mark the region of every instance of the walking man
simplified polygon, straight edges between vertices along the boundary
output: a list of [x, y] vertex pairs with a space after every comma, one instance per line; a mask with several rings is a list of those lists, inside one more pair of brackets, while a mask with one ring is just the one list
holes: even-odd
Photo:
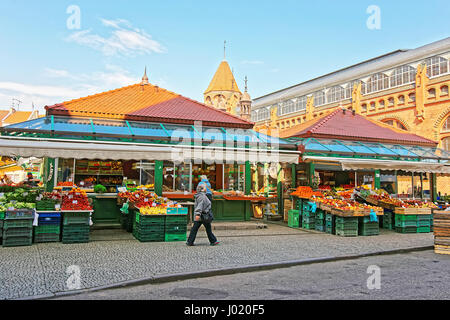
[[212, 232], [211, 223], [213, 219], [213, 215], [211, 207], [211, 202], [206, 194], [206, 188], [205, 184], [199, 183], [197, 187], [197, 194], [195, 195], [194, 214], [194, 222], [188, 239], [186, 244], [189, 246], [194, 246], [194, 244], [198, 230], [201, 227], [202, 223], [205, 227], [210, 245], [213, 246], [219, 244], [216, 238]]
[[206, 175], [202, 175], [201, 178], [201, 182], [200, 180], [199, 185], [204, 185], [206, 189], [206, 195], [211, 202], [212, 202], [213, 198], [212, 189], [211, 185]]

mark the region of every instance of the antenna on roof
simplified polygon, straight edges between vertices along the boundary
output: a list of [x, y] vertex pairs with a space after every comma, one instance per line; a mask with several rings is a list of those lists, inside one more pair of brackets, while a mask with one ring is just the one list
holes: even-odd
[[21, 103], [22, 103], [22, 101], [14, 98], [12, 98], [12, 108], [18, 111]]

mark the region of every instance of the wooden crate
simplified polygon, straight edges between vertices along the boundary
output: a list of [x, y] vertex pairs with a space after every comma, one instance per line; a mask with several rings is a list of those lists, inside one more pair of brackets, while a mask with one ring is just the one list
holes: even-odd
[[379, 206], [386, 209], [394, 211], [397, 207], [394, 205], [390, 203], [387, 203], [382, 201], [378, 201], [377, 206]]
[[378, 202], [379, 202], [378, 200], [370, 196], [368, 196], [365, 200], [366, 202], [371, 204], [374, 205], [378, 206]]
[[450, 246], [435, 245], [435, 253], [439, 254], [443, 254], [450, 255]]
[[395, 207], [395, 211], [394, 209], [395, 214], [408, 215], [431, 215], [431, 208], [405, 208]]
[[334, 208], [332, 208], [331, 211], [332, 214], [338, 216], [343, 217], [347, 217], [358, 216], [358, 212], [347, 210], [342, 210]]

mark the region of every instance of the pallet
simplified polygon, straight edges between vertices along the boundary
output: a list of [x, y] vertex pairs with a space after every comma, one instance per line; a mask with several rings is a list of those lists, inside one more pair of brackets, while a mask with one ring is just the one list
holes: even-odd
[[443, 254], [450, 255], [450, 246], [435, 245], [435, 253], [439, 254]]
[[396, 213], [394, 214], [405, 215], [431, 215], [431, 208], [404, 208], [396, 207], [394, 211]]

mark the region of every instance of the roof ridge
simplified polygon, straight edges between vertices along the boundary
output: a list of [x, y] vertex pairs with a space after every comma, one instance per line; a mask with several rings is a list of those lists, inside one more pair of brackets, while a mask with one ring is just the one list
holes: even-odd
[[177, 94], [181, 97], [188, 100], [198, 104], [202, 106], [218, 112], [234, 118], [241, 121], [245, 122], [249, 124], [254, 124], [254, 122], [251, 122], [243, 119], [239, 117], [224, 111], [218, 109], [200, 102], [184, 96], [180, 94]]
[[62, 105], [76, 102], [86, 100], [86, 99], [96, 97], [115, 92], [130, 88], [141, 84], [139, 83], [135, 83], [137, 84], [127, 85], [129, 86], [120, 87], [115, 89], [109, 90], [95, 94], [91, 95], [89, 95], [75, 99], [70, 100], [66, 101], [56, 104], [49, 106], [45, 106], [46, 109], [51, 108], [57, 107]]
[[327, 122], [341, 110], [338, 109], [325, 116], [321, 119], [317, 119], [320, 120], [315, 124], [313, 126], [310, 130], [307, 131], [312, 132], [316, 131], [319, 128], [326, 124], [326, 122]]

